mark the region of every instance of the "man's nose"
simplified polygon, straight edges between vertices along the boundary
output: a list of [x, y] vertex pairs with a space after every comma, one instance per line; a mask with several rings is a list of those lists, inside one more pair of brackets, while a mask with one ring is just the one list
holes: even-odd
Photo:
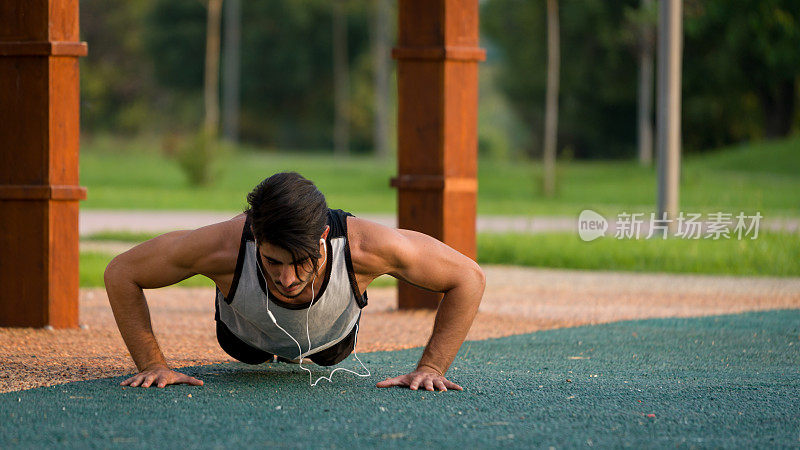
[[279, 279], [282, 286], [287, 287], [291, 286], [295, 282], [296, 278], [293, 266], [289, 265], [285, 265], [282, 269]]

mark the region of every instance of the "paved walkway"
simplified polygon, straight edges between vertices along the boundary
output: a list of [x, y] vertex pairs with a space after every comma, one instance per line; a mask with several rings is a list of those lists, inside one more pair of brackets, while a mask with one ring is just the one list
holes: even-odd
[[[89, 210], [83, 209], [80, 214], [80, 235], [87, 235], [103, 231], [162, 232], [180, 229], [192, 229], [229, 219], [239, 213], [235, 212], [181, 211], [139, 211]], [[508, 232], [537, 233], [563, 231], [577, 231], [577, 214], [575, 217], [563, 216], [478, 216], [477, 227], [478, 232]], [[788, 231], [796, 232], [800, 231], [800, 219], [795, 218], [783, 219], [772, 219], [764, 218], [760, 225], [760, 229]], [[396, 226], [396, 216], [391, 214], [368, 214], [359, 216], [392, 227]], [[608, 233], [615, 233], [616, 223], [610, 220]], [[647, 233], [647, 222], [642, 228], [642, 233]]]
[[[126, 211], [104, 210], [82, 210], [80, 214], [80, 234], [85, 235], [107, 230], [141, 232], [158, 232], [182, 229], [192, 229], [229, 219], [239, 213], [235, 212], [179, 211]], [[515, 232], [538, 232], [561, 231], [576, 229], [576, 219], [567, 217], [480, 216], [477, 222], [478, 231]], [[398, 222], [394, 214], [369, 214], [358, 216], [394, 228]]]

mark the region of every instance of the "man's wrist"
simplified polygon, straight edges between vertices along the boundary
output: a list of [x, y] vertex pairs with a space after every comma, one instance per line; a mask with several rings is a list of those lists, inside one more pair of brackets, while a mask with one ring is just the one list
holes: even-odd
[[140, 370], [140, 372], [157, 369], [160, 368], [169, 369], [168, 365], [164, 362], [157, 362], [155, 363], [149, 364]]
[[421, 372], [434, 373], [438, 375], [443, 376], [444, 375], [444, 371], [432, 365], [425, 363], [419, 363], [416, 370]]

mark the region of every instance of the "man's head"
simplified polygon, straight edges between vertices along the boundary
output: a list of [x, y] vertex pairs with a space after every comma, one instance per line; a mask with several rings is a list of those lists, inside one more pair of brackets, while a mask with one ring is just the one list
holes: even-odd
[[324, 246], [324, 239], [327, 234], [327, 204], [324, 196], [311, 181], [294, 172], [286, 172], [273, 175], [263, 181], [248, 194], [247, 199], [249, 206], [245, 212], [250, 219], [252, 230], [269, 275], [285, 296], [290, 297], [299, 295], [312, 277], [312, 273], [317, 270]]

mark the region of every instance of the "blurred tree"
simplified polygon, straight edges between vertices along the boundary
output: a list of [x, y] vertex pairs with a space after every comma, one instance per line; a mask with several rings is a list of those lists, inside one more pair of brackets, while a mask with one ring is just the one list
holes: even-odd
[[547, 0], [547, 74], [545, 128], [543, 150], [543, 192], [546, 197], [551, 197], [555, 196], [556, 183], [555, 174], [558, 120], [559, 72], [560, 55], [559, 32], [558, 0]]
[[222, 0], [207, 0], [207, 19], [204, 82], [204, 95], [205, 111], [204, 130], [212, 142], [218, 136], [219, 125], [219, 82], [220, 38], [222, 7]]
[[144, 42], [148, 53], [148, 60], [153, 66], [156, 79], [165, 92], [163, 109], [169, 112], [169, 116], [164, 122], [183, 132], [195, 132], [199, 123], [203, 121], [203, 93], [206, 41], [207, 11], [203, 1], [181, 1], [151, 0], [151, 5], [144, 20], [145, 26]]
[[332, 0], [330, 4], [333, 30], [332, 41], [334, 88], [335, 111], [334, 124], [334, 150], [337, 155], [342, 156], [349, 154], [349, 106], [350, 92], [349, 67], [347, 47], [347, 18], [344, 0]]
[[[243, 78], [242, 125], [241, 130], [243, 139], [290, 148], [306, 147], [332, 148], [334, 119], [335, 115], [332, 42], [333, 35], [330, 2], [323, 0], [275, 0], [268, 2], [246, 2], [243, 6], [242, 68]], [[368, 52], [368, 5], [364, 2], [345, 2], [348, 20], [347, 51], [351, 61], [357, 61]], [[349, 131], [350, 147], [357, 151], [371, 148], [371, 123], [356, 128], [352, 123]], [[351, 96], [349, 117], [353, 116], [353, 108], [369, 111], [371, 104]], [[351, 84], [350, 89], [359, 89], [356, 85]]]
[[221, 147], [219, 143], [219, 96], [220, 42], [222, 7], [223, 0], [207, 0], [205, 4], [207, 11], [205, 41], [205, 60], [203, 93], [205, 114], [203, 124], [181, 147], [177, 155], [178, 164], [184, 172], [190, 184], [196, 186], [209, 186], [214, 182], [216, 177], [215, 168], [219, 162]]
[[[793, 0], [687, 0], [685, 8], [685, 67], [684, 97], [685, 138], [693, 147], [712, 147], [744, 139], [785, 136], [797, 125], [798, 78], [800, 73], [800, 2]], [[704, 131], [710, 127], [713, 132]]]
[[[192, 133], [204, 119], [204, 69], [207, 20], [206, 0], [177, 1], [167, 0], [81, 0], [82, 38], [90, 44], [89, 58], [82, 58], [82, 126], [85, 131]], [[241, 2], [241, 70], [239, 131], [242, 141], [288, 148], [333, 148], [334, 95], [331, 6], [328, 0], [272, 0], [268, 2]], [[373, 122], [375, 99], [373, 94], [374, 72], [370, 51], [369, 22], [372, 11], [371, 2], [340, 0], [347, 18], [347, 53], [349, 57], [350, 99], [348, 107], [350, 146], [354, 152], [374, 149]]]
[[389, 112], [391, 97], [389, 86], [389, 76], [391, 29], [390, 20], [392, 9], [390, 0], [374, 0], [371, 21], [371, 48], [373, 61], [374, 111], [373, 140], [376, 156], [382, 159], [388, 159], [390, 146], [388, 129]]
[[157, 122], [152, 113], [162, 105], [162, 92], [158, 87], [143, 38], [146, 26], [146, 15], [153, 0], [132, 2], [125, 0], [82, 0], [80, 6], [81, 40], [88, 41], [90, 49], [88, 57], [80, 59], [81, 69], [81, 124], [84, 131], [89, 132], [114, 130], [118, 132], [131, 134], [143, 132]]
[[240, 68], [241, 60], [240, 56], [241, 40], [241, 0], [225, 0], [223, 17], [225, 22], [223, 28], [224, 36], [223, 61], [222, 118], [223, 138], [232, 143], [237, 143], [239, 136], [238, 130], [239, 124], [240, 94]]
[[637, 142], [639, 163], [644, 166], [652, 166], [653, 158], [653, 105], [654, 64], [653, 60], [657, 22], [657, 10], [654, 0], [641, 0], [640, 8], [625, 10], [628, 23], [637, 30], [630, 35], [635, 36], [635, 40], [638, 56], [639, 73], [637, 98], [638, 102], [637, 113]]
[[[242, 2], [241, 41], [241, 101], [239, 126], [240, 138], [244, 141], [286, 148], [333, 148], [334, 96], [331, 5], [327, 0], [273, 0], [268, 2]], [[173, 108], [179, 118], [193, 114], [198, 120], [203, 80], [203, 63], [206, 10], [200, 1], [149, 0], [154, 3], [148, 15], [147, 46], [154, 64], [157, 81], [179, 98]], [[347, 53], [354, 62], [369, 54], [368, 27], [369, 6], [367, 2], [342, 0], [348, 20]], [[371, 121], [363, 121], [358, 125], [351, 123], [350, 142], [352, 149], [361, 151], [371, 148]], [[366, 99], [352, 97], [349, 115], [371, 115], [371, 96]], [[353, 73], [353, 79], [369, 83], [369, 77], [357, 77]], [[351, 85], [350, 90], [360, 90], [361, 86]]]
[[[636, 110], [636, 60], [634, 47], [628, 46], [624, 32], [625, 8], [636, 8], [638, 0], [611, 2], [600, 0], [560, 1], [560, 41], [562, 50], [560, 72], [558, 141], [560, 149], [571, 148], [578, 158], [619, 157], [632, 155], [634, 150]], [[544, 121], [546, 77], [546, 1], [514, 0], [487, 0], [482, 7], [482, 23], [484, 35], [490, 39], [501, 55], [503, 62], [497, 77], [500, 89], [505, 93], [512, 107], [525, 123], [532, 124], [529, 154], [540, 155]]]
[[[686, 0], [684, 11], [683, 106], [682, 111], [683, 149], [688, 152], [715, 148], [734, 142], [762, 137], [784, 136], [800, 126], [798, 80], [800, 76], [800, 2], [792, 0]], [[638, 13], [640, 0], [612, 2], [597, 0], [562, 0], [560, 20], [562, 56], [561, 65], [558, 142], [560, 149], [573, 148], [576, 158], [631, 157], [636, 154], [637, 66], [640, 51], [638, 26], [653, 19]], [[540, 154], [543, 116], [546, 80], [545, 0], [486, 0], [482, 6], [482, 23], [484, 34], [498, 51], [502, 64], [497, 78], [499, 87], [524, 123], [532, 124], [529, 154]]]

